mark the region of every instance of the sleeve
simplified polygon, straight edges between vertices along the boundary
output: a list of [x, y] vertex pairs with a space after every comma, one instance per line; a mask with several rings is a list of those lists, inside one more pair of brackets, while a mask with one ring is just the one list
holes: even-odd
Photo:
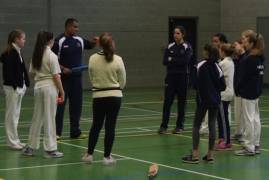
[[85, 49], [93, 49], [94, 48], [96, 44], [95, 43], [83, 38], [84, 48]]
[[89, 77], [91, 84], [93, 80], [92, 64], [91, 65], [92, 55], [89, 59], [88, 68]]
[[55, 75], [56, 74], [60, 74], [61, 72], [60, 66], [58, 60], [57, 56], [54, 54], [50, 54], [49, 63], [50, 61], [50, 70], [51, 74]]
[[57, 55], [59, 52], [59, 43], [56, 39], [55, 41], [52, 48], [50, 49]]
[[166, 48], [164, 53], [163, 60], [163, 65], [166, 66], [167, 66], [169, 62], [168, 59], [168, 50], [169, 52], [168, 48]]
[[122, 89], [125, 87], [126, 83], [126, 72], [124, 64], [122, 59], [120, 57], [119, 62], [119, 69], [117, 73], [118, 74], [118, 78], [121, 90]]

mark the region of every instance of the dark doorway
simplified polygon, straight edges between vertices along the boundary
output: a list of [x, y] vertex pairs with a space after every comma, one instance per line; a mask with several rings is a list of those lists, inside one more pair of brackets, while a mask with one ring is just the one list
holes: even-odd
[[169, 17], [169, 43], [173, 42], [173, 31], [175, 26], [183, 26], [186, 30], [187, 34], [186, 37], [186, 41], [190, 43], [193, 49], [194, 53], [194, 55], [193, 59], [196, 63], [197, 57], [197, 33], [198, 17], [171, 17], [173, 16]]

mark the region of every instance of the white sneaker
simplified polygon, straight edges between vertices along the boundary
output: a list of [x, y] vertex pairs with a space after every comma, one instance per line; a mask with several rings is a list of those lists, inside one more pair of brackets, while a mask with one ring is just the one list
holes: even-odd
[[11, 149], [16, 150], [22, 150], [25, 146], [25, 144], [21, 143], [17, 143], [19, 144], [9, 146]]
[[60, 158], [64, 156], [64, 154], [63, 153], [56, 150], [54, 151], [45, 151], [44, 157], [47, 158]]
[[88, 163], [92, 163], [93, 161], [93, 156], [87, 153], [85, 153], [82, 158], [82, 161]]
[[116, 160], [111, 156], [107, 157], [104, 157], [103, 161], [104, 165], [111, 165], [116, 163]]

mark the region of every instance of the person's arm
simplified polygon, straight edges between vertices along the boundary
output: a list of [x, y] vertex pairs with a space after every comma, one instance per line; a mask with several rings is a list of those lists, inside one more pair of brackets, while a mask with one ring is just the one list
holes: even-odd
[[58, 89], [59, 93], [59, 98], [61, 98], [62, 103], [65, 99], [65, 95], [62, 84], [61, 80], [61, 76], [58, 74], [54, 74], [53, 77], [53, 79], [57, 89]]
[[119, 63], [118, 78], [121, 90], [122, 89], [125, 87], [126, 83], [126, 72], [124, 64], [122, 59], [120, 59]]
[[166, 66], [168, 65], [171, 60], [171, 57], [169, 60], [168, 51], [169, 51], [168, 48], [166, 48], [164, 53], [163, 60], [163, 65]]
[[98, 37], [94, 37], [94, 38], [88, 40], [83, 38], [84, 48], [85, 49], [93, 49], [96, 45], [99, 40], [99, 38]]

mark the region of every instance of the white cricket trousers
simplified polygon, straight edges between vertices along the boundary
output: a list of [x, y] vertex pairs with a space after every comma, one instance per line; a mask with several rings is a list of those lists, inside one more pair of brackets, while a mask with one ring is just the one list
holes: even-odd
[[243, 118], [241, 117], [242, 115], [242, 98], [240, 97], [235, 96], [234, 99], [234, 118], [236, 126], [235, 132], [236, 133], [234, 134], [243, 135], [245, 127], [244, 129], [244, 127], [243, 120], [242, 122]]
[[8, 86], [4, 85], [3, 87], [5, 94], [5, 105], [6, 103], [5, 112], [5, 125], [6, 135], [6, 139], [8, 146], [15, 147], [21, 146], [20, 143], [21, 143], [19, 138], [17, 129], [20, 115], [21, 105], [22, 99], [24, 95], [26, 90], [26, 88], [25, 84], [23, 88], [16, 88], [16, 91], [12, 86]]
[[47, 151], [53, 151], [57, 150], [56, 133], [56, 126], [55, 119], [57, 104], [57, 90], [55, 86], [56, 85], [47, 85], [49, 86], [42, 87], [35, 89], [34, 90], [34, 109], [31, 126], [30, 129], [28, 146], [34, 149], [39, 149], [40, 143], [40, 136], [42, 125], [44, 128], [44, 133], [43, 142], [44, 150]]
[[251, 100], [246, 99], [242, 98], [242, 121], [244, 122], [245, 128], [244, 144], [247, 149], [252, 152], [256, 151], [255, 150], [255, 146], [260, 146], [260, 139], [261, 129], [260, 116], [258, 103], [259, 99]]

